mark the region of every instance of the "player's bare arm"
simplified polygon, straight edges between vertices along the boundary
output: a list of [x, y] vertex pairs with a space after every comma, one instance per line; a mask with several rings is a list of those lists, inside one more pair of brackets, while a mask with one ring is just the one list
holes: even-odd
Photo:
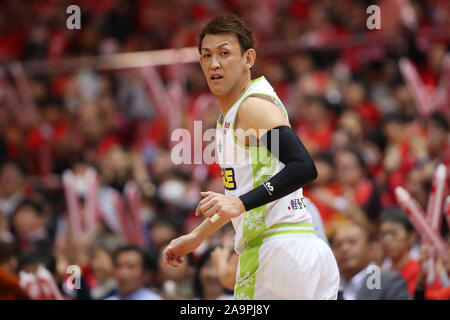
[[[163, 256], [163, 261], [164, 265], [169, 265], [176, 267], [183, 262], [182, 257], [192, 252], [201, 245], [205, 238], [219, 229], [229, 222], [232, 219], [225, 215], [220, 215], [214, 222], [210, 219], [206, 219], [190, 233], [177, 238], [171, 241], [164, 251]], [[209, 195], [209, 192], [201, 192], [202, 196]], [[198, 214], [200, 202], [196, 210], [196, 214]]]

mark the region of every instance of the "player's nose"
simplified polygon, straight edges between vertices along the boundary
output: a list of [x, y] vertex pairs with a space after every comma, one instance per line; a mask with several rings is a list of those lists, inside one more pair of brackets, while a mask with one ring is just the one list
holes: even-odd
[[215, 70], [220, 67], [220, 65], [219, 61], [215, 55], [213, 55], [211, 61], [210, 69]]

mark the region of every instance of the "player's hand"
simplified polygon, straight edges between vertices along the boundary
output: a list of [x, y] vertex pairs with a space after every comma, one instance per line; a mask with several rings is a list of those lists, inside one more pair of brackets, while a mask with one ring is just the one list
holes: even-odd
[[241, 200], [237, 197], [232, 197], [210, 191], [205, 192], [200, 192], [200, 195], [204, 197], [199, 203], [196, 210], [195, 215], [197, 216], [202, 214], [209, 218], [216, 214], [217, 214], [221, 217], [233, 218], [241, 214], [246, 211], [244, 206]]
[[183, 263], [182, 257], [191, 252], [195, 250], [202, 243], [203, 239], [196, 236], [191, 233], [190, 234], [184, 235], [171, 241], [169, 245], [165, 249], [163, 253], [163, 262], [164, 266], [169, 265], [173, 267], [176, 267]]

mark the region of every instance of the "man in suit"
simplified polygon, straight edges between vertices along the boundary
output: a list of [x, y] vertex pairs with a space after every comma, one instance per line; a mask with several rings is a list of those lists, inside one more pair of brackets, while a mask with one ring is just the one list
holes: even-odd
[[395, 272], [382, 272], [375, 264], [371, 263], [370, 258], [369, 234], [366, 230], [356, 224], [348, 223], [338, 228], [331, 242], [332, 247], [339, 269], [341, 277], [338, 299], [347, 300], [405, 300], [409, 298], [407, 284], [403, 277]]

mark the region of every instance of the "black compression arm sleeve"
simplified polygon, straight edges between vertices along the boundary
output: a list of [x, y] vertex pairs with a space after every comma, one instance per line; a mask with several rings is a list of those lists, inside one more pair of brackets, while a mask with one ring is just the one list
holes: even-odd
[[[279, 199], [293, 192], [317, 177], [317, 170], [308, 152], [296, 134], [288, 126], [281, 126], [272, 129], [265, 134], [260, 140], [275, 157], [286, 166], [283, 169], [266, 182], [254, 189], [239, 197], [247, 211]], [[272, 143], [278, 143], [278, 152], [276, 152], [276, 146], [272, 146]], [[278, 135], [279, 139], [272, 139], [272, 135], [276, 136]]]

